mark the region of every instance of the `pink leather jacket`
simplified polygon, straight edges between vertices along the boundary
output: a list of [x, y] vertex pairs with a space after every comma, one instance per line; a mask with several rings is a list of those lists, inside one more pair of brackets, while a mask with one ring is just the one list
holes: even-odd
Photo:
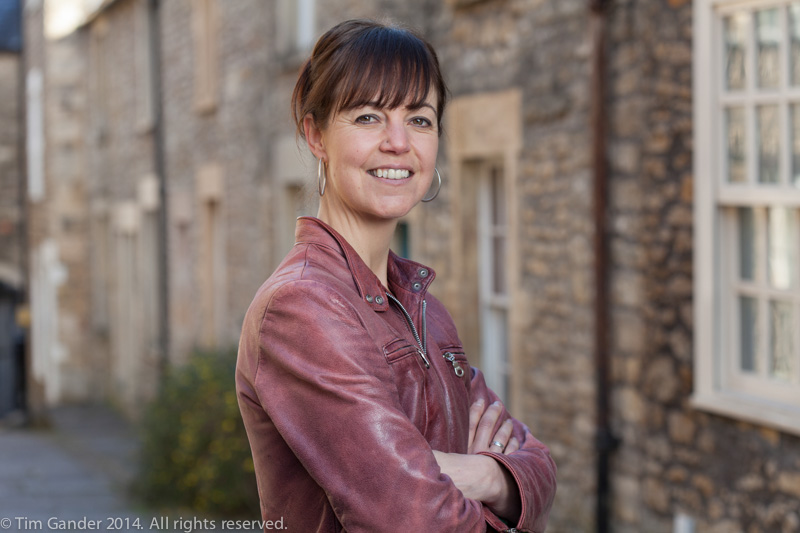
[[389, 263], [389, 296], [377, 278], [347, 242], [331, 228], [315, 218], [299, 218], [294, 247], [276, 271], [258, 291], [246, 315], [239, 348], [236, 381], [239, 404], [253, 453], [263, 520], [281, 520], [284, 527], [293, 532], [425, 532], [544, 531], [556, 488], [556, 468], [546, 447], [532, 436], [527, 427], [515, 419], [513, 433], [521, 443], [521, 449], [511, 454], [484, 453], [503, 464], [515, 477], [522, 500], [522, 513], [515, 527], [508, 526], [479, 502], [465, 498], [446, 475], [442, 475], [431, 450], [466, 453], [468, 442], [468, 409], [481, 396], [489, 404], [497, 399], [477, 370], [469, 366], [449, 313], [427, 290], [435, 275], [428, 267], [391, 255]]

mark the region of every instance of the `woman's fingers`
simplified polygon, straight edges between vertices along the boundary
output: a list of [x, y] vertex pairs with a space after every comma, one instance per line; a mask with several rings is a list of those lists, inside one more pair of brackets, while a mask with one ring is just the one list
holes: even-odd
[[519, 440], [515, 437], [511, 437], [503, 453], [506, 454], [510, 454], [516, 451], [520, 448]]
[[469, 413], [469, 442], [468, 453], [474, 454], [483, 451], [489, 451], [508, 454], [518, 450], [520, 446], [518, 440], [512, 436], [513, 426], [511, 419], [507, 419], [498, 429], [496, 433], [492, 435], [493, 430], [503, 410], [502, 403], [498, 401], [493, 403], [484, 412], [484, 400], [481, 398], [471, 405]]
[[473, 453], [475, 433], [482, 415], [483, 415], [485, 402], [483, 398], [479, 398], [470, 408], [469, 415], [469, 429], [468, 452]]
[[513, 424], [511, 419], [507, 419], [500, 427], [494, 436], [490, 444], [488, 451], [491, 451], [499, 453], [504, 453], [509, 444], [513, 428]]
[[[495, 439], [494, 430], [495, 425], [503, 410], [502, 402], [496, 401], [489, 406], [483, 414], [478, 423], [470, 453], [477, 453], [481, 451], [503, 451], [497, 446], [492, 446], [492, 442], [496, 440], [505, 447], [508, 437], [507, 435], [503, 441]], [[503, 428], [501, 427], [498, 433], [502, 432]]]

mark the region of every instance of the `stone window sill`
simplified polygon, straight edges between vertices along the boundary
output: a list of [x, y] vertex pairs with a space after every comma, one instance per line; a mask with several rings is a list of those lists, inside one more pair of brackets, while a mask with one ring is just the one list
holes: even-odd
[[777, 403], [751, 396], [730, 392], [715, 391], [710, 393], [695, 393], [690, 400], [691, 405], [697, 409], [772, 428], [796, 435], [800, 435], [800, 409], [789, 405]]

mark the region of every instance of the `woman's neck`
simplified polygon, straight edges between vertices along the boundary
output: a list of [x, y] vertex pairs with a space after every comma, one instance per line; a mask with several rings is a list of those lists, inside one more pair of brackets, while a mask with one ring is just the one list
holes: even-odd
[[353, 217], [334, 216], [321, 206], [318, 213], [318, 218], [335, 229], [348, 242], [377, 277], [384, 287], [388, 289], [388, 254], [397, 224], [397, 220], [366, 220]]

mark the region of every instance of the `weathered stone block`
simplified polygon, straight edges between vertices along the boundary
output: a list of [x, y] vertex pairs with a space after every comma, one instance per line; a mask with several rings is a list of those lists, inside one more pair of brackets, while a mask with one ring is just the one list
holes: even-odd
[[796, 498], [800, 498], [800, 472], [781, 472], [778, 474], [777, 483], [778, 489]]

